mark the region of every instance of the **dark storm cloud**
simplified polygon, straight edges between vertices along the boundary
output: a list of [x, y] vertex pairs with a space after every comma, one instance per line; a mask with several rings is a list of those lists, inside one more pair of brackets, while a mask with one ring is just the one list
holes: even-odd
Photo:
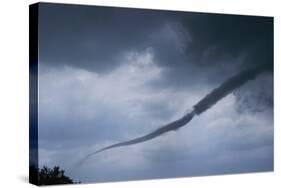
[[258, 17], [252, 16], [246, 17], [226, 15], [179, 12], [105, 7], [41, 4], [39, 17], [41, 22], [40, 29], [40, 60], [54, 66], [65, 65], [77, 67], [97, 72], [104, 72], [122, 64], [122, 56], [124, 52], [142, 50], [148, 47], [152, 47], [155, 54], [155, 60], [159, 66], [165, 67], [165, 77], [161, 80], [156, 81], [151, 87], [171, 87], [179, 89], [184, 88], [188, 85], [193, 88], [193, 79], [217, 84], [228, 77], [251, 65], [266, 62], [269, 66], [273, 66], [273, 19], [269, 17]]
[[187, 18], [185, 24], [190, 34], [192, 39], [187, 49], [186, 49], [189, 56], [201, 65], [206, 65], [208, 66], [217, 63], [223, 63], [227, 65], [229, 59], [240, 56], [245, 52], [254, 58], [244, 62], [243, 66], [248, 64], [265, 63], [272, 65], [273, 45], [273, 19], [269, 17], [261, 17], [249, 16], [245, 17], [238, 15], [226, 15], [212, 14], [208, 15], [200, 14], [202, 15], [197, 15], [195, 19], [191, 18]]
[[[161, 63], [170, 68], [167, 74], [170, 83], [183, 87], [183, 85], [188, 83], [191, 78], [199, 79], [202, 81], [212, 83], [218, 83], [227, 78], [225, 76], [234, 74], [247, 67], [259, 64], [266, 64], [269, 68], [273, 69], [273, 19], [269, 17], [256, 17], [254, 16], [244, 17], [237, 15], [202, 14], [196, 13], [188, 13], [184, 16], [181, 16], [181, 24], [185, 31], [185, 33], [181, 37], [187, 39], [184, 48], [185, 53], [182, 56], [179, 52], [173, 53], [173, 48], [171, 53], [160, 53], [158, 57]], [[170, 59], [166, 57], [170, 55]], [[176, 55], [177, 58], [173, 59]]]
[[59, 64], [65, 64], [76, 67], [87, 69], [98, 72], [110, 69], [119, 64], [118, 57], [125, 51], [129, 51], [133, 49], [141, 49], [147, 46], [147, 40], [153, 32], [157, 31], [170, 17], [163, 12], [159, 12], [153, 11], [143, 12], [143, 10], [118, 8], [87, 6], [57, 5], [51, 4], [40, 4], [40, 23], [40, 60], [44, 62], [53, 64], [55, 67]]

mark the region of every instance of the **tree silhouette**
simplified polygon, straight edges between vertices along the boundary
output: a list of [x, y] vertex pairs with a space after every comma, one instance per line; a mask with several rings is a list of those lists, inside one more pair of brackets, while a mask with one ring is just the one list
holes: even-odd
[[35, 184], [38, 185], [47, 185], [66, 184], [71, 184], [82, 183], [80, 182], [74, 182], [72, 179], [65, 175], [65, 171], [60, 169], [60, 167], [58, 166], [54, 166], [52, 169], [45, 166], [44, 165], [42, 169], [37, 168], [34, 166], [30, 166], [30, 182]]

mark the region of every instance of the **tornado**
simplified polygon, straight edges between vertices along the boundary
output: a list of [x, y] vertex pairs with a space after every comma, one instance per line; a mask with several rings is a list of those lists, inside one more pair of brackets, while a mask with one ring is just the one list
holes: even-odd
[[127, 141], [114, 144], [100, 149], [92, 153], [88, 154], [84, 160], [96, 154], [110, 149], [141, 143], [145, 142], [160, 136], [168, 132], [177, 130], [185, 125], [190, 122], [195, 115], [199, 115], [209, 109], [219, 101], [226, 96], [231, 93], [236, 89], [240, 87], [250, 80], [254, 80], [258, 75], [266, 71], [270, 71], [266, 65], [260, 66], [252, 67], [242, 71], [226, 80], [218, 87], [214, 89], [202, 99], [194, 105], [192, 110], [179, 119], [165, 125], [146, 135], [133, 139]]

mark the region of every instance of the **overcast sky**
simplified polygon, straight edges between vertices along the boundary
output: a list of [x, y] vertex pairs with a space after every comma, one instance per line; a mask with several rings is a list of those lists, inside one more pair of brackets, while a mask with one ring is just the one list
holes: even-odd
[[268, 17], [252, 17], [133, 9], [47, 4], [40, 4], [39, 9], [39, 166], [46, 165], [50, 167], [57, 165], [66, 170], [66, 174], [78, 181], [87, 182], [97, 182], [190, 176], [267, 171], [273, 170], [273, 71], [261, 75], [256, 79], [247, 83], [233, 93], [224, 98], [209, 110], [196, 117], [185, 127], [145, 143], [109, 150], [92, 157], [79, 167], [73, 167], [74, 164], [88, 154], [105, 146], [144, 135], [181, 116], [207, 94], [228, 78], [249, 67], [264, 63], [272, 68], [273, 62], [273, 19]]

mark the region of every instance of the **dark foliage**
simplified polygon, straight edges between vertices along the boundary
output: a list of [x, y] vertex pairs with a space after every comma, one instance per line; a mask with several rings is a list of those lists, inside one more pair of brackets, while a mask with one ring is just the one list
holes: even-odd
[[30, 169], [30, 182], [35, 184], [38, 185], [48, 185], [67, 184], [71, 184], [82, 183], [80, 182], [74, 182], [72, 179], [65, 175], [65, 171], [60, 169], [60, 167], [58, 166], [54, 166], [52, 169], [45, 166], [42, 169], [31, 166]]

